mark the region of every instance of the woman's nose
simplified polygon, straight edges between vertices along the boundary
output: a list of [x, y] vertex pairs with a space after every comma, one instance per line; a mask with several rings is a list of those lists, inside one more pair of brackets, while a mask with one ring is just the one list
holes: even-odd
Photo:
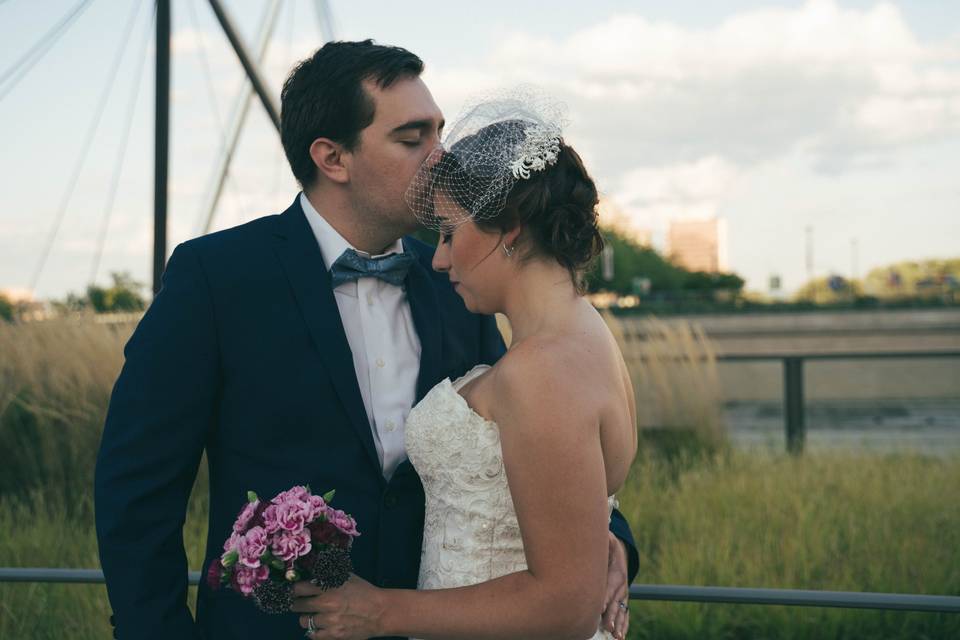
[[432, 268], [438, 272], [445, 272], [449, 269], [448, 250], [445, 243], [442, 240], [438, 242], [438, 245], [432, 260]]

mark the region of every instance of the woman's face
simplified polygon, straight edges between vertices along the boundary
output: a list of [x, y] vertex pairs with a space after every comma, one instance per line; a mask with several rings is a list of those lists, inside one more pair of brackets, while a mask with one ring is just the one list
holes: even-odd
[[[497, 252], [501, 237], [499, 233], [484, 231], [471, 220], [442, 231], [432, 263], [434, 270], [447, 273], [451, 282], [469, 310], [475, 313], [492, 313], [499, 310], [499, 292], [506, 274], [501, 254]], [[439, 191], [436, 195], [438, 212], [460, 211], [449, 217], [463, 219], [467, 214], [446, 194]]]

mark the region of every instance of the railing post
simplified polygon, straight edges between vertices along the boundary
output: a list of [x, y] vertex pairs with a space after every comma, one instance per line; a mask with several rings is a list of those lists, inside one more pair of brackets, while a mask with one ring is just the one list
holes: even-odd
[[798, 356], [791, 356], [783, 358], [784, 368], [784, 408], [787, 449], [789, 453], [797, 455], [803, 452], [806, 434], [804, 418], [803, 358]]

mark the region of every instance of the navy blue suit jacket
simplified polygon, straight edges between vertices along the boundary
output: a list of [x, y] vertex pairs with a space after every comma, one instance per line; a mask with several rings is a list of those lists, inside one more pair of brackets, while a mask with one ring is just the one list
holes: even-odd
[[[355, 542], [352, 555], [356, 574], [382, 587], [415, 588], [418, 576], [424, 511], [423, 488], [410, 462], [401, 463], [389, 482], [384, 480], [356, 378], [352, 358], [321, 252], [297, 199], [285, 212], [180, 244], [169, 260], [159, 292], [125, 348], [125, 364], [113, 390], [97, 462], [95, 486], [96, 522], [100, 554], [118, 638], [296, 638], [302, 635], [295, 615], [265, 615], [232, 591], [199, 587], [196, 622], [186, 606], [187, 566], [181, 533], [188, 499], [203, 451], [207, 453], [210, 495], [208, 537], [202, 573], [219, 555], [249, 489], [267, 498], [296, 484], [308, 484], [318, 493], [336, 489], [335, 506], [354, 515], [362, 534]], [[416, 399], [446, 377], [456, 378], [478, 363], [493, 364], [505, 351], [493, 318], [469, 313], [444, 276], [431, 270], [432, 248], [411, 238], [404, 238], [405, 249], [419, 258], [407, 277], [406, 290], [422, 351]], [[638, 560], [627, 523], [616, 513], [611, 528], [629, 546], [631, 580]]]

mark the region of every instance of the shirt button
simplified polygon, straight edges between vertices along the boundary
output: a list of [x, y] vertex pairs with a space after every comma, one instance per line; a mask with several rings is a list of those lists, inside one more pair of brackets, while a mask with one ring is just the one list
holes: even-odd
[[369, 306], [373, 306], [374, 305], [374, 301], [373, 296], [371, 292], [366, 293], [366, 300]]
[[385, 366], [385, 362], [382, 358], [378, 358], [376, 361], [376, 365], [378, 368], [382, 368]]
[[392, 432], [394, 431], [396, 427], [396, 423], [392, 420], [388, 420], [385, 425], [388, 432]]

